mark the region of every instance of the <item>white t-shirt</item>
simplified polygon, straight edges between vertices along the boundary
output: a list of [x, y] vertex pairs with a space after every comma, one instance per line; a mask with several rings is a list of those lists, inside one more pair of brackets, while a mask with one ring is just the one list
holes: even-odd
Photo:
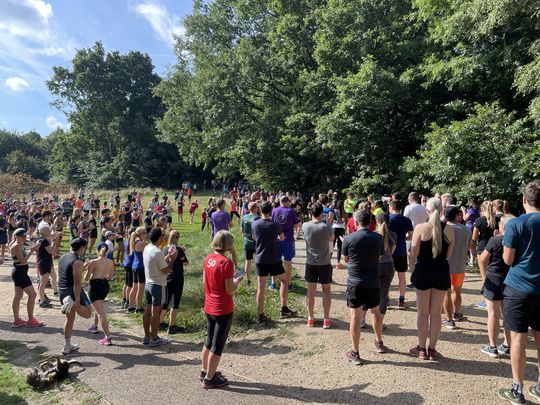
[[106, 243], [108, 249], [107, 253], [110, 253], [112, 255], [114, 251], [114, 246], [113, 242], [108, 239], [105, 241], [105, 245]]
[[144, 249], [143, 254], [143, 258], [145, 273], [146, 282], [154, 284], [161, 286], [167, 286], [167, 274], [164, 274], [161, 270], [167, 267], [168, 265], [165, 259], [164, 253], [156, 246], [153, 244], [148, 244]]
[[410, 219], [414, 228], [419, 224], [427, 222], [429, 218], [426, 208], [423, 205], [416, 203], [405, 206], [404, 215]]

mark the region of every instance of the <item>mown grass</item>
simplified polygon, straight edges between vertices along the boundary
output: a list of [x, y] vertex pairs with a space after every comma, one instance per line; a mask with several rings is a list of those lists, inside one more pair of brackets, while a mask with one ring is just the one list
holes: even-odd
[[[202, 310], [204, 303], [204, 291], [202, 279], [203, 262], [206, 255], [210, 253], [211, 232], [208, 226], [201, 232], [201, 216], [202, 210], [207, 204], [210, 193], [195, 196], [200, 205], [196, 213], [194, 224], [189, 224], [189, 216], [185, 207], [183, 218], [184, 222], [180, 223], [176, 212], [174, 212], [172, 227], [180, 232], [181, 236], [179, 246], [186, 245], [186, 255], [190, 263], [185, 268], [185, 281], [183, 294], [177, 319], [177, 324], [186, 328], [187, 333], [181, 335], [182, 339], [189, 338], [199, 338], [204, 333], [205, 319]], [[232, 329], [233, 334], [243, 333], [256, 326], [257, 314], [255, 301], [257, 280], [252, 274], [252, 285], [248, 286], [245, 278], [234, 296], [235, 306], [235, 316]], [[305, 281], [293, 270], [293, 289], [289, 295], [289, 307], [304, 314], [304, 298], [306, 290]], [[275, 320], [279, 318], [280, 305], [278, 292], [267, 291], [265, 298], [265, 314], [270, 318]], [[111, 283], [111, 289], [109, 295], [109, 300], [117, 303], [121, 303], [124, 274], [124, 269], [119, 267], [115, 281]], [[243, 245], [240, 227], [236, 219], [231, 231], [235, 238], [235, 246], [238, 256], [239, 265], [243, 267], [244, 262]], [[142, 324], [142, 314], [129, 314], [130, 318], [137, 323]], [[67, 233], [62, 246], [62, 252], [69, 250], [69, 233]], [[143, 200], [143, 207], [146, 207], [152, 195], [146, 195]], [[168, 197], [172, 198], [174, 192], [167, 192]], [[105, 196], [100, 194], [100, 199], [104, 202]]]

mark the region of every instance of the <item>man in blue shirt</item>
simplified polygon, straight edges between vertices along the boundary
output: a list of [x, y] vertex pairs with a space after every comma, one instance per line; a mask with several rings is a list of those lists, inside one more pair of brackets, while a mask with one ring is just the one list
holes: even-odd
[[[523, 388], [526, 360], [526, 352], [528, 329], [531, 328], [536, 343], [537, 351], [540, 351], [540, 179], [536, 179], [525, 186], [523, 198], [523, 204], [526, 214], [511, 220], [506, 224], [503, 242], [503, 258], [506, 264], [511, 266], [505, 281], [504, 298], [504, 326], [511, 331], [511, 360], [513, 383], [510, 389], [499, 389], [499, 396], [515, 404], [526, 403], [523, 394]], [[540, 401], [540, 377], [538, 384], [528, 389], [528, 393]]]

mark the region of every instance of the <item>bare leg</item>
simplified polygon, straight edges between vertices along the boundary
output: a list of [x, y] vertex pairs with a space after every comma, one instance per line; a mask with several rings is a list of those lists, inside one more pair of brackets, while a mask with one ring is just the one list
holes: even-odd
[[308, 285], [306, 299], [306, 304], [308, 315], [308, 319], [314, 319], [314, 310], [315, 294], [317, 287], [317, 283], [315, 283], [309, 282]]
[[209, 349], [206, 348], [206, 346], [203, 346], [202, 352], [201, 357], [202, 355], [202, 369], [203, 371], [207, 371], [208, 369], [208, 361], [210, 352]]
[[206, 378], [209, 379], [213, 378], [219, 364], [221, 357], [221, 356], [215, 354], [210, 352], [208, 358], [208, 363], [207, 374]]
[[27, 303], [27, 309], [28, 319], [32, 319], [34, 315], [33, 313], [35, 304], [35, 302], [37, 295], [35, 290], [33, 286], [28, 286], [30, 287], [26, 287], [23, 291], [27, 294], [28, 298]]
[[169, 326], [172, 326], [176, 324], [176, 321], [178, 309], [171, 308], [170, 315]]
[[405, 297], [406, 291], [406, 276], [405, 272], [398, 272], [399, 288], [399, 295]]
[[64, 326], [64, 335], [65, 339], [70, 339], [72, 335], [73, 326], [76, 314], [76, 311], [70, 311], [66, 316], [66, 320]]
[[430, 343], [429, 347], [435, 349], [440, 334], [441, 328], [441, 312], [446, 291], [432, 289], [431, 292], [429, 314], [429, 329]]
[[42, 300], [44, 299], [45, 295], [45, 289], [47, 284], [48, 284], [49, 279], [49, 275], [50, 274], [46, 273], [45, 274], [41, 276], [40, 282], [38, 290], [39, 299]]
[[431, 297], [431, 290], [427, 290], [425, 291], [416, 289], [417, 301], [417, 320], [418, 342], [418, 346], [422, 348], [426, 348], [426, 344], [428, 332], [429, 324], [430, 305]]
[[265, 295], [266, 281], [266, 277], [258, 277], [258, 285], [256, 297], [257, 307], [257, 311], [259, 315], [264, 313], [264, 301]]
[[105, 311], [104, 304], [102, 300], [94, 301], [92, 305], [98, 317], [104, 333], [106, 338], [110, 337], [110, 333], [109, 326], [106, 313]]
[[138, 308], [142, 308], [142, 299], [144, 291], [145, 285], [145, 283], [137, 283], [138, 285], [136, 296], [136, 305], [134, 305]]
[[[520, 333], [511, 331], [511, 343], [510, 347], [511, 352], [510, 357], [512, 372], [513, 381], [520, 384], [523, 384], [525, 371], [526, 359], [527, 333]], [[532, 331], [535, 337], [535, 341], [538, 349], [538, 339], [540, 339], [540, 333], [537, 331]]]
[[57, 292], [57, 275], [53, 265], [52, 267], [50, 275], [53, 292]]
[[350, 308], [350, 315], [351, 316], [350, 323], [350, 328], [351, 344], [353, 352], [359, 352], [360, 330], [360, 317], [359, 308]]
[[143, 326], [146, 338], [147, 337], [149, 337], [151, 332], [150, 330], [151, 314], [151, 305], [147, 305], [144, 312], [143, 317]]
[[452, 285], [451, 289], [452, 293], [452, 301], [454, 309], [454, 312], [459, 313], [461, 313], [461, 309], [462, 299], [461, 293], [462, 287], [453, 287]]
[[373, 328], [375, 336], [375, 338], [378, 342], [382, 342], [382, 335], [383, 319], [383, 315], [380, 313], [379, 306], [376, 307], [369, 310], [372, 316]]
[[162, 308], [162, 306], [151, 306], [151, 339], [156, 339], [158, 335], [160, 319], [160, 315]]
[[444, 303], [443, 307], [445, 315], [447, 320], [451, 321], [452, 319], [453, 305], [452, 301], [451, 290], [448, 290], [444, 298]]
[[289, 278], [286, 273], [285, 274], [278, 276], [278, 278], [281, 282], [280, 291], [280, 299], [281, 307], [286, 307], [288, 304], [288, 294]]
[[92, 309], [90, 306], [86, 306], [80, 305], [77, 310], [76, 313], [80, 316], [86, 319], [88, 319], [91, 317], [92, 313]]
[[20, 303], [24, 293], [23, 289], [19, 287], [14, 287], [14, 295], [12, 303], [12, 309], [15, 321], [19, 319], [20, 319]]
[[246, 260], [245, 263], [244, 268], [244, 272], [245, 270], [247, 280], [249, 281], [251, 276], [251, 260]]
[[501, 313], [501, 307], [502, 301], [492, 301], [486, 299], [487, 308], [488, 314], [487, 324], [489, 343], [491, 347], [495, 347], [497, 344], [500, 331], [500, 325], [499, 321]]
[[329, 283], [327, 284], [322, 284], [322, 296], [323, 294], [322, 300], [324, 316], [324, 319], [330, 319], [331, 294], [331, 284]]

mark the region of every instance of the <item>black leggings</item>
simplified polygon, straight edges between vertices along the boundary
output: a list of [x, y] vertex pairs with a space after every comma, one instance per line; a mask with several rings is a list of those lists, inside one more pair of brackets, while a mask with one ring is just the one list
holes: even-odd
[[207, 321], [207, 338], [205, 346], [213, 354], [221, 356], [224, 347], [232, 324], [233, 316], [232, 311], [230, 314], [219, 316], [210, 315], [205, 313]]
[[201, 227], [201, 231], [203, 231], [206, 225], [206, 220], [203, 220], [202, 223]]
[[345, 235], [345, 229], [343, 228], [334, 228], [334, 234], [335, 238], [333, 244], [335, 246], [337, 242], [337, 259], [338, 263], [339, 263], [341, 259], [342, 249], [342, 241], [340, 237]]
[[234, 217], [232, 216], [236, 216], [239, 220], [240, 218], [240, 216], [238, 212], [236, 211], [231, 211], [230, 214], [231, 219]]
[[130, 268], [132, 267], [124, 267], [125, 273], [125, 285], [127, 285], [129, 287], [133, 287], [133, 278], [134, 278], [132, 269]]
[[172, 307], [174, 309], [178, 309], [183, 292], [184, 282], [184, 276], [182, 272], [181, 276], [176, 276], [173, 280], [168, 280], [167, 287], [167, 297], [163, 309], [166, 310], [171, 301], [173, 302]]

